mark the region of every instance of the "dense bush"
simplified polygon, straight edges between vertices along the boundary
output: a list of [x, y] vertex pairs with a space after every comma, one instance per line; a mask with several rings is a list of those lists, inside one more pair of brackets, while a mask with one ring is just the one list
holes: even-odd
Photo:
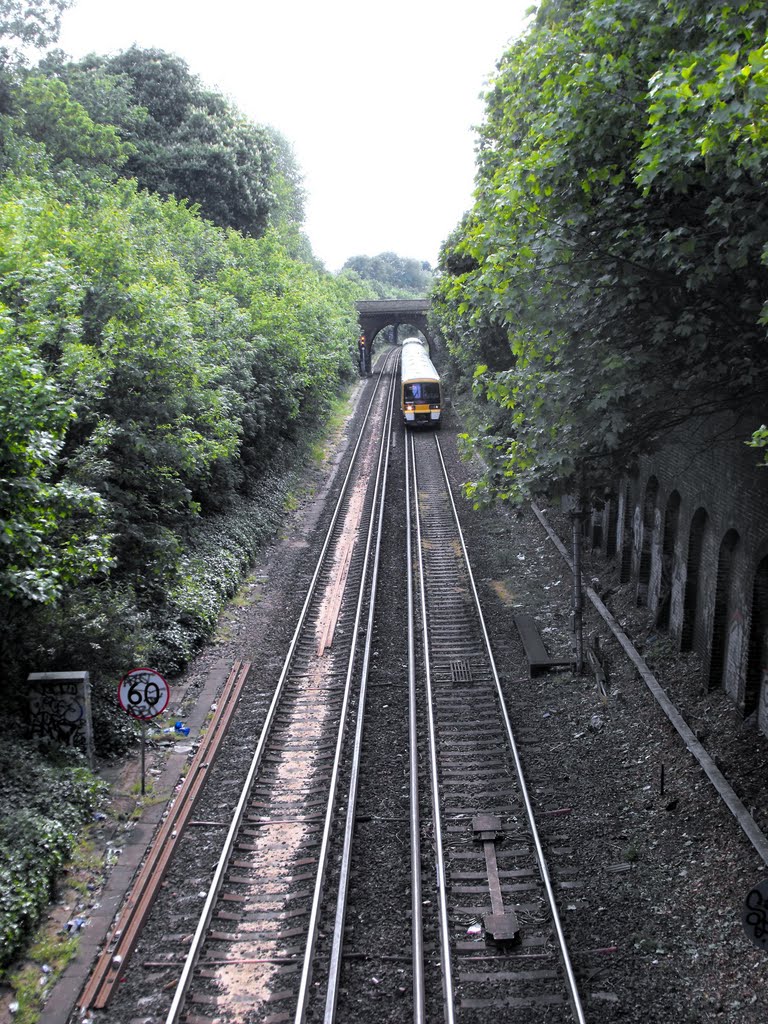
[[[205, 89], [180, 60], [153, 50], [73, 63], [54, 53], [33, 70], [0, 44], [0, 650], [6, 734], [0, 756], [0, 960], [7, 965], [49, 898], [53, 879], [92, 807], [98, 788], [85, 768], [13, 738], [24, 733], [29, 671], [89, 670], [97, 753], [112, 754], [135, 741], [135, 725], [116, 707], [116, 683], [129, 668], [149, 664], [172, 676], [199, 650], [257, 550], [279, 524], [285, 494], [280, 479], [323, 423], [331, 404], [355, 372], [356, 299], [371, 292], [355, 275], [330, 276], [314, 258], [301, 228], [303, 193], [289, 144], [274, 130], [249, 124], [223, 97]], [[0, 3], [0, 40], [48, 43], [69, 0]]]
[[31, 744], [7, 737], [0, 751], [0, 806], [4, 810], [0, 822], [0, 968], [8, 967], [36, 923], [40, 913], [51, 899], [53, 879], [71, 852], [76, 833], [93, 812], [103, 788], [73, 751], [50, 752], [48, 758], [41, 758], [39, 750]]
[[480, 133], [474, 206], [443, 249], [434, 306], [436, 317], [462, 375], [486, 405], [475, 439], [486, 453], [490, 470], [476, 492], [520, 500], [533, 492], [600, 491], [675, 427], [726, 411], [765, 407], [767, 370], [768, 153], [766, 8], [753, 0], [735, 5], [699, 5], [682, 0], [661, 4], [656, 0], [550, 0], [540, 5], [527, 33], [503, 55], [486, 97], [486, 117]]
[[224, 602], [233, 596], [260, 546], [273, 535], [284, 520], [285, 484], [281, 478], [270, 478], [269, 486], [262, 488], [257, 498], [235, 501], [227, 513], [207, 518], [197, 526], [187, 554], [183, 557], [177, 582], [169, 593], [165, 615], [158, 618], [153, 628], [155, 658], [153, 663], [163, 664], [171, 672], [177, 671], [198, 651], [202, 643], [213, 632]]
[[[14, 486], [4, 492], [0, 512], [7, 543], [0, 551], [0, 575], [7, 612], [2, 637], [14, 661], [24, 643], [14, 605], [26, 605], [24, 631], [34, 641], [37, 621], [59, 630], [34, 652], [36, 670], [72, 667], [73, 656], [115, 672], [141, 653], [152, 656], [153, 640], [134, 628], [147, 615], [171, 619], [180, 592], [190, 593], [190, 567], [204, 556], [195, 550], [207, 520], [254, 496], [276, 456], [321, 422], [342, 382], [352, 374], [351, 341], [355, 337], [354, 282], [334, 278], [289, 257], [275, 234], [252, 240], [212, 227], [182, 205], [142, 193], [129, 181], [105, 185], [97, 194], [70, 183], [66, 192], [52, 182], [8, 176], [0, 187], [0, 296], [6, 374], [16, 383], [0, 406], [0, 420], [13, 445], [3, 468]], [[213, 604], [200, 597], [191, 623], [188, 597], [180, 619], [164, 628], [178, 633], [172, 661], [160, 669], [176, 670], [214, 618]], [[84, 650], [83, 637], [112, 654], [109, 662]], [[241, 568], [254, 549], [235, 558]], [[129, 643], [119, 649], [115, 632]]]

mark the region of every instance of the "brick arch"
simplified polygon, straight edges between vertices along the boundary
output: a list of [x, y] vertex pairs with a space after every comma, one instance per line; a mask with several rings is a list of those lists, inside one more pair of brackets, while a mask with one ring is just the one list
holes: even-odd
[[752, 589], [752, 606], [750, 619], [748, 643], [748, 655], [744, 699], [744, 714], [747, 716], [758, 710], [761, 690], [768, 681], [768, 553], [757, 564], [754, 575]]
[[740, 541], [739, 533], [733, 529], [729, 529], [721, 540], [718, 556], [715, 587], [715, 596], [709, 674], [709, 688], [716, 688], [725, 685], [725, 672], [728, 661], [729, 627], [733, 611], [734, 597], [733, 593], [734, 569], [734, 562]]
[[663, 521], [659, 573], [659, 594], [657, 602], [656, 623], [660, 628], [669, 628], [675, 553], [678, 538], [681, 501], [681, 496], [677, 490], [673, 490], [668, 497], [665, 508]]
[[615, 557], [617, 550], [618, 516], [618, 495], [615, 491], [610, 493], [606, 501], [606, 515], [605, 538], [604, 542], [605, 546], [605, 553], [607, 557]]
[[620, 557], [619, 566], [619, 583], [627, 583], [631, 577], [633, 542], [633, 512], [632, 491], [630, 483], [627, 481], [619, 498], [617, 537], [617, 551]]
[[683, 612], [680, 646], [681, 651], [692, 651], [696, 645], [696, 634], [698, 615], [701, 603], [701, 593], [702, 579], [701, 572], [705, 534], [710, 519], [704, 507], [699, 507], [692, 518], [689, 533]]
[[648, 594], [652, 564], [652, 545], [656, 511], [659, 489], [659, 481], [654, 475], [647, 480], [640, 524], [641, 534], [639, 541], [639, 560], [638, 571], [637, 604], [643, 606], [648, 604]]
[[396, 329], [401, 326], [410, 325], [420, 332], [426, 339], [431, 355], [433, 351], [434, 338], [428, 323], [428, 313], [430, 304], [428, 299], [397, 300], [369, 300], [356, 302], [356, 306], [361, 334], [364, 338], [364, 344], [360, 346], [364, 351], [364, 360], [361, 358], [361, 370], [366, 373], [371, 372], [371, 358], [375, 340], [379, 333], [384, 329], [391, 326]]

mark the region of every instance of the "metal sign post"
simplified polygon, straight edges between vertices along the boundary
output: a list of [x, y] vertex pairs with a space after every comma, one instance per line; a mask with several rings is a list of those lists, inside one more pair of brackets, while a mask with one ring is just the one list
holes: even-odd
[[146, 740], [146, 721], [142, 719], [141, 722], [141, 743], [140, 747], [141, 753], [141, 796], [145, 795], [145, 762]]
[[141, 723], [141, 795], [145, 794], [145, 761], [146, 739], [146, 722], [159, 715], [166, 709], [170, 698], [170, 688], [166, 680], [155, 669], [139, 668], [130, 671], [121, 679], [118, 688], [118, 699], [121, 706], [131, 717], [138, 719]]

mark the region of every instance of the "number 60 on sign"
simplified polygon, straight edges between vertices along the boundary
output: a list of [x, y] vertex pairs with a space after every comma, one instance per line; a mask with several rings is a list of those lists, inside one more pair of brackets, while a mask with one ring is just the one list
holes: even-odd
[[151, 719], [162, 713], [169, 703], [170, 689], [166, 679], [154, 670], [147, 668], [140, 668], [129, 671], [120, 681], [118, 691], [118, 699], [123, 709], [134, 718], [144, 721]]

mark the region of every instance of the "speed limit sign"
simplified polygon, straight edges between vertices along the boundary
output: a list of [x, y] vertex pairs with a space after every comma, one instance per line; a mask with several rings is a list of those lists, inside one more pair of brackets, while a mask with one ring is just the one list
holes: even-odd
[[134, 718], [142, 720], [149, 720], [162, 713], [168, 705], [170, 697], [170, 689], [166, 680], [155, 670], [147, 668], [140, 668], [129, 671], [120, 681], [118, 691], [118, 699], [123, 709]]

